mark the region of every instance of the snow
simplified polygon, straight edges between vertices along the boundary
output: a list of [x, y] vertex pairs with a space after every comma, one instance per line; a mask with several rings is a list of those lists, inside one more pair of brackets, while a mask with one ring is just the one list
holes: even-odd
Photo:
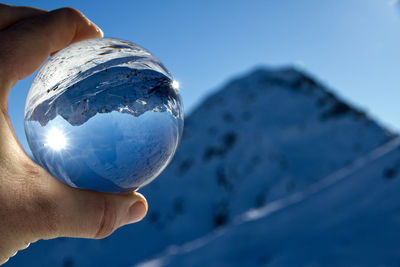
[[[366, 229], [373, 231], [373, 224], [380, 221], [366, 215], [367, 199], [376, 195], [383, 197], [389, 184], [397, 184], [397, 180], [382, 179], [381, 174], [384, 163], [394, 163], [398, 155], [390, 148], [380, 156], [370, 156], [386, 146], [396, 137], [363, 113], [335, 96], [329, 89], [310, 75], [292, 68], [274, 69], [261, 68], [252, 71], [229, 82], [214, 94], [205, 99], [186, 119], [183, 137], [175, 158], [160, 177], [140, 191], [148, 198], [150, 210], [145, 220], [137, 224], [124, 227], [105, 240], [61, 239], [37, 242], [10, 260], [7, 266], [63, 266], [66, 262], [78, 266], [132, 266], [143, 262], [151, 266], [167, 264], [174, 266], [208, 265], [213, 266], [240, 266], [265, 265], [269, 262], [284, 265], [291, 260], [312, 264], [310, 255], [316, 255], [316, 263], [330, 251], [340, 258], [340, 241], [349, 244], [358, 238], [357, 245], [361, 245], [361, 238], [351, 232], [357, 232], [357, 224], [363, 222]], [[352, 251], [367, 252], [349, 245], [346, 256]], [[345, 183], [350, 183], [353, 188], [346, 191]], [[343, 233], [343, 240], [336, 238], [336, 233]], [[385, 240], [386, 236], [381, 239], [376, 234], [376, 242]], [[393, 210], [388, 210], [388, 218], [394, 215]], [[363, 220], [354, 217], [358, 211]], [[344, 239], [345, 233], [350, 234], [348, 239]], [[47, 256], [41, 257], [44, 250]], [[369, 157], [375, 158], [364, 162]], [[383, 210], [380, 217], [386, 214]]]
[[160, 257], [143, 263], [137, 266], [303, 266], [390, 266], [398, 264], [399, 257], [398, 252], [400, 247], [398, 243], [400, 222], [398, 213], [400, 206], [398, 193], [400, 189], [400, 173], [393, 177], [388, 177], [386, 173], [394, 167], [398, 169], [400, 161], [400, 137], [390, 142], [359, 159], [354, 164], [340, 170], [311, 186], [307, 190], [295, 194], [244, 214], [236, 222], [220, 232], [211, 233], [206, 237], [185, 244], [166, 253]]

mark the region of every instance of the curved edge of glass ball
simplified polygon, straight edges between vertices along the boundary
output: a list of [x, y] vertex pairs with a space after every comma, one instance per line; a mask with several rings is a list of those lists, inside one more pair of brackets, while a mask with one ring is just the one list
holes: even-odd
[[97, 38], [75, 43], [61, 50], [47, 60], [36, 76], [28, 93], [25, 106], [25, 131], [28, 142], [35, 160], [51, 174], [62, 182], [73, 187], [111, 193], [126, 193], [146, 185], [155, 179], [166, 167], [173, 158], [181, 138], [184, 120], [182, 103], [177, 83], [158, 59], [145, 49], [128, 41], [112, 38]]

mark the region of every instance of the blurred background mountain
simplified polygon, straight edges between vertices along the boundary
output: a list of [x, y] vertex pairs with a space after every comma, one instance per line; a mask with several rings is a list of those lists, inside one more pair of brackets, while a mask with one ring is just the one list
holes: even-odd
[[[351, 106], [309, 75], [293, 67], [277, 69], [259, 68], [231, 81], [206, 99], [188, 116], [181, 144], [173, 161], [161, 176], [141, 191], [147, 196], [151, 208], [145, 220], [133, 226], [125, 227], [104, 240], [62, 239], [38, 242], [11, 259], [8, 266], [130, 266], [141, 263], [145, 266], [202, 266], [206, 264], [212, 266], [304, 265], [347, 264], [362, 265], [396, 260], [398, 250], [396, 228], [400, 228], [400, 220], [396, 219], [400, 208], [400, 198], [395, 189], [399, 186], [400, 146], [397, 136], [374, 121], [363, 112]], [[383, 242], [388, 249], [374, 250]], [[376, 261], [372, 262], [369, 257], [371, 250]]]
[[[124, 227], [105, 240], [59, 239], [35, 243], [11, 259], [5, 266], [312, 266], [397, 266], [400, 261], [398, 239], [400, 200], [400, 147], [397, 133], [400, 128], [399, 86], [400, 82], [400, 34], [399, 2], [375, 0], [327, 1], [308, 0], [296, 1], [236, 1], [151, 1], [141, 2], [129, 1], [109, 2], [69, 1], [68, 5], [79, 9], [103, 29], [106, 36], [122, 38], [138, 43], [158, 56], [180, 83], [186, 110], [186, 118], [183, 139], [174, 160], [160, 177], [141, 191], [148, 198], [150, 209], [145, 221]], [[10, 114], [16, 133], [25, 149], [29, 152], [23, 130], [23, 109], [25, 97], [31, 81], [32, 77], [18, 83], [10, 95]], [[8, 1], [9, 4], [34, 6], [49, 9], [65, 6], [66, 2], [41, 0], [37, 1]]]

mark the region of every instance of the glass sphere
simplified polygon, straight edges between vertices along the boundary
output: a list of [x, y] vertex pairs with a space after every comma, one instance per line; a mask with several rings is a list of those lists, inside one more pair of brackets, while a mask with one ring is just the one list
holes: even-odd
[[47, 61], [39, 71], [31, 86], [26, 100], [24, 120], [26, 136], [33, 155], [38, 163], [60, 181], [74, 187], [112, 193], [125, 193], [145, 185], [157, 177], [169, 163], [177, 148], [183, 130], [183, 111], [177, 83], [159, 60], [142, 47], [126, 41], [110, 38], [101, 38], [82, 41], [71, 45], [58, 52]]

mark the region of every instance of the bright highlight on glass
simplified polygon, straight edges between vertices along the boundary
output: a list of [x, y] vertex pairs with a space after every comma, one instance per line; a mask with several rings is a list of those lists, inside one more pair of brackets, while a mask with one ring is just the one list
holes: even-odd
[[179, 89], [179, 85], [180, 86], [178, 81], [174, 80], [173, 80], [171, 85], [173, 85], [171, 86], [175, 89]]
[[44, 145], [49, 147], [57, 151], [62, 149], [65, 148], [66, 144], [66, 139], [63, 133], [59, 130], [55, 128], [52, 128], [49, 132], [47, 136], [46, 142]]

